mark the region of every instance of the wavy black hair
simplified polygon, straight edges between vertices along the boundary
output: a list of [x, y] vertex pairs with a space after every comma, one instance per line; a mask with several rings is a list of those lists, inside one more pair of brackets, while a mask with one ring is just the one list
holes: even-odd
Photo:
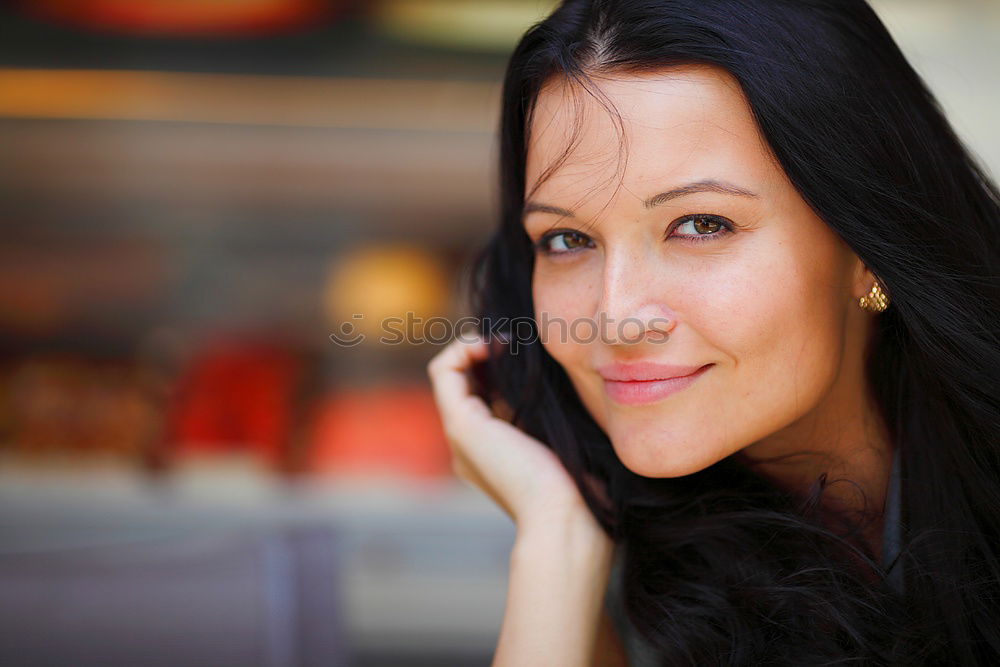
[[[852, 530], [838, 530], [816, 512], [822, 479], [804, 499], [779, 490], [730, 457], [692, 475], [668, 479], [643, 478], [623, 467], [607, 437], [584, 408], [563, 370], [537, 340], [492, 352], [486, 367], [493, 394], [511, 404], [516, 424], [552, 448], [565, 464], [600, 523], [623, 548], [622, 590], [628, 619], [667, 665], [1000, 664], [1000, 381], [1000, 193], [948, 123], [938, 103], [864, 0], [567, 0], [523, 36], [509, 60], [502, 96], [499, 226], [472, 266], [473, 310], [486, 321], [533, 317], [531, 282], [534, 252], [522, 225], [528, 128], [539, 90], [550, 77], [563, 76], [585, 85], [592, 73], [656, 71], [689, 64], [722, 67], [738, 81], [765, 140], [799, 194], [880, 279], [892, 299], [889, 309], [878, 315], [867, 359], [867, 378], [901, 460], [901, 538], [904, 591], [890, 587], [871, 549], [851, 543]], [[606, 497], [587, 482], [592, 476], [606, 483]]]

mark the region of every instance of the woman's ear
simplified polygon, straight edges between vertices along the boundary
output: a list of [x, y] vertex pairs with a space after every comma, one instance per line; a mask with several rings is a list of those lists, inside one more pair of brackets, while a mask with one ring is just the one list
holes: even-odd
[[876, 280], [874, 273], [869, 269], [860, 258], [855, 258], [852, 271], [851, 293], [852, 297], [856, 300], [868, 294]]

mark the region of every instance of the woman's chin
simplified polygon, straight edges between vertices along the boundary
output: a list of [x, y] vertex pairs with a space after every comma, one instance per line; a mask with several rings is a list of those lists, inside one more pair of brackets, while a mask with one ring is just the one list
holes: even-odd
[[624, 466], [637, 475], [653, 478], [673, 478], [692, 474], [700, 471], [722, 459], [722, 455], [714, 456], [703, 442], [695, 444], [687, 444], [681, 439], [671, 442], [669, 438], [662, 438], [654, 445], [641, 439], [612, 439], [616, 453]]

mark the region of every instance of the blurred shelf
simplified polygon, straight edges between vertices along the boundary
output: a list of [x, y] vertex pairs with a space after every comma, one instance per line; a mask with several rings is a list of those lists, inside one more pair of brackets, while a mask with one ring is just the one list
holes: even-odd
[[[0, 72], [0, 142], [6, 147], [0, 159], [0, 200], [6, 221], [22, 219], [21, 232], [52, 226], [65, 230], [67, 218], [89, 223], [67, 227], [85, 232], [117, 227], [181, 238], [238, 217], [240, 230], [272, 230], [268, 236], [294, 240], [299, 234], [344, 237], [339, 227], [437, 241], [482, 236], [493, 219], [494, 112], [499, 91], [495, 85], [480, 83], [337, 80], [286, 80], [158, 74], [155, 83], [129, 73], [51, 74], [56, 79], [66, 76], [88, 91], [49, 106], [45, 90], [60, 89], [26, 73]], [[11, 93], [18, 88], [35, 89], [35, 95]], [[99, 86], [84, 82], [92, 76], [105, 82]], [[117, 91], [102, 95], [102, 85]]]
[[88, 472], [34, 468], [3, 461], [0, 467], [0, 555], [40, 553], [111, 546], [136, 547], [187, 540], [199, 536], [209, 537], [295, 526], [328, 526], [334, 531], [343, 611], [351, 646], [362, 654], [392, 653], [415, 656], [445, 652], [488, 653], [495, 642], [503, 612], [509, 551], [514, 537], [514, 524], [485, 495], [456, 480], [422, 483], [399, 478], [356, 480], [326, 478], [289, 486], [246, 463], [191, 467], [156, 483], [116, 466], [92, 466]]
[[383, 236], [415, 240], [453, 248], [477, 243], [492, 225], [496, 122], [505, 54], [458, 53], [404, 43], [382, 34], [363, 12], [339, 22], [308, 27], [293, 34], [253, 37], [180, 38], [127, 36], [45, 23], [6, 6], [0, 8], [0, 140], [6, 148], [0, 156], [0, 222], [16, 236], [31, 238], [153, 236], [200, 254], [192, 240], [248, 238], [260, 244], [294, 244], [326, 253], [354, 240]]
[[407, 78], [427, 79], [444, 78], [497, 81], [502, 77], [506, 53], [460, 52], [424, 47], [396, 40], [380, 31], [362, 14], [331, 24], [318, 24], [287, 34], [255, 37], [195, 38], [128, 36], [105, 31], [77, 29], [34, 19], [5, 4], [0, 9], [0, 65], [20, 67], [75, 67], [91, 69], [120, 69], [259, 74]]
[[105, 70], [0, 68], [0, 116], [9, 118], [118, 120], [267, 125], [404, 132], [461, 133], [492, 133], [499, 107], [499, 84], [481, 81], [269, 76], [230, 74]]

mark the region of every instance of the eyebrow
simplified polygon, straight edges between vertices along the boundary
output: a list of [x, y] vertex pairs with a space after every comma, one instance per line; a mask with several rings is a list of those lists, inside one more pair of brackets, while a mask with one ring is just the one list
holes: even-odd
[[[757, 198], [759, 195], [749, 190], [724, 181], [713, 179], [706, 179], [695, 182], [689, 183], [653, 196], [643, 202], [644, 208], [653, 208], [670, 200], [690, 194], [702, 192], [711, 192], [753, 198]], [[566, 217], [574, 217], [574, 213], [566, 209], [532, 201], [527, 201], [524, 206], [522, 216], [535, 212], [550, 213]]]

